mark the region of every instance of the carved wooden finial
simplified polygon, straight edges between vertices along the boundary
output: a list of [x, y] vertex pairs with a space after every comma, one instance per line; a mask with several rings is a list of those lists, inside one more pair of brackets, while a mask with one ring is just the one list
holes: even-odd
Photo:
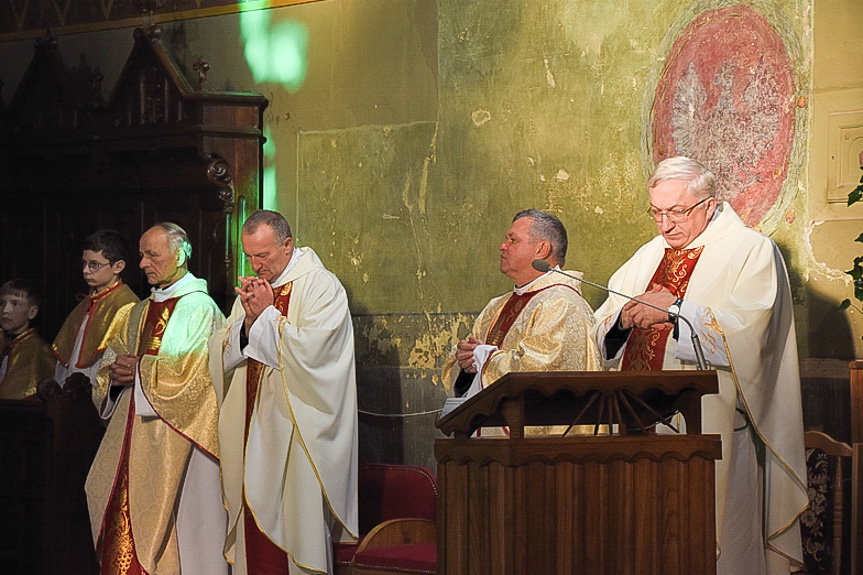
[[225, 159], [216, 153], [210, 153], [205, 155], [204, 160], [208, 163], [207, 168], [207, 178], [219, 188], [219, 198], [223, 203], [223, 212], [229, 214], [233, 212], [234, 206], [234, 181], [231, 167]]
[[142, 15], [151, 14], [156, 11], [162, 8], [163, 0], [141, 0]]
[[104, 78], [99, 67], [98, 66], [94, 68], [94, 72], [89, 75], [90, 86], [92, 92], [97, 93], [101, 92], [101, 84]]
[[162, 29], [158, 24], [150, 23], [144, 27], [144, 32], [149, 40], [153, 43], [157, 43], [161, 42]]
[[201, 55], [193, 64], [193, 69], [198, 73], [198, 91], [205, 91], [207, 86], [207, 75], [211, 65]]
[[47, 25], [45, 35], [42, 37], [36, 40], [35, 45], [38, 48], [57, 48], [58, 44], [57, 39], [53, 32], [53, 29], [51, 25]]

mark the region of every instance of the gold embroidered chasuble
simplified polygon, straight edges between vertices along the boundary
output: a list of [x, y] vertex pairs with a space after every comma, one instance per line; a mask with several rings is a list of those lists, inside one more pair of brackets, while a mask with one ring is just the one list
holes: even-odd
[[[580, 282], [551, 272], [539, 278], [528, 288], [530, 292], [538, 292], [527, 299], [512, 292], [492, 299], [477, 317], [470, 334], [482, 342], [489, 343], [489, 336], [498, 342], [503, 331], [494, 328], [509, 303], [515, 316], [504, 322], [509, 325], [495, 352], [490, 355], [482, 369], [482, 386], [487, 387], [511, 371], [599, 370], [599, 359], [595, 344], [589, 333], [593, 324], [593, 311], [580, 294]], [[446, 391], [451, 395], [460, 370], [453, 351], [442, 369], [442, 378]], [[510, 301], [514, 298], [525, 300], [516, 310]], [[580, 272], [566, 272], [573, 276]]]
[[[120, 323], [117, 336], [106, 349], [93, 390], [93, 401], [101, 413], [109, 391], [108, 370], [118, 355], [139, 355], [138, 374], [142, 392], [158, 416], [154, 417], [137, 415], [134, 411], [134, 389], [128, 388], [120, 395], [107, 430], [88, 476], [86, 488], [94, 540], [98, 549], [104, 532], [112, 528], [116, 519], [106, 514], [123, 461], [124, 444], [128, 446], [128, 511], [135, 552], [142, 567], [151, 575], [174, 575], [180, 570], [176, 526], [176, 505], [183, 486], [184, 473], [193, 449], [197, 448], [215, 458], [219, 457], [217, 430], [218, 406], [208, 369], [207, 338], [222, 325], [223, 315], [207, 293], [205, 280], [194, 278], [176, 291], [174, 299], [160, 304], [150, 298], [134, 305]], [[157, 312], [147, 321], [151, 311]]]
[[[134, 422], [134, 396], [127, 420], [120, 466], [117, 476], [117, 482], [109, 502], [100, 543], [101, 551], [100, 555], [101, 575], [139, 575], [143, 572], [135, 550], [129, 507], [129, 451], [132, 426]], [[178, 299], [173, 298], [160, 302], [152, 302], [147, 311], [138, 346], [138, 357], [144, 354], [157, 355], [165, 329]]]
[[95, 358], [105, 350], [116, 334], [119, 323], [114, 320], [119, 313], [127, 313], [133, 304], [138, 303], [139, 300], [132, 290], [122, 282], [118, 282], [97, 294], [84, 297], [68, 316], [53, 342], [52, 349], [55, 357], [63, 366], [68, 366], [73, 359], [71, 356], [81, 327], [85, 317], [89, 316], [79, 355], [75, 362], [76, 367], [83, 368], [89, 367]]
[[[729, 462], [735, 459], [735, 419], [738, 406], [745, 412], [752, 431], [764, 447], [764, 461], [760, 464], [765, 483], [762, 505], [768, 564], [785, 562], [784, 573], [788, 573], [788, 558], [802, 560], [797, 518], [808, 502], [803, 441], [802, 409], [792, 299], [784, 261], [776, 245], [767, 237], [747, 227], [726, 202], [715, 218], [686, 249], [703, 247], [699, 262], [690, 275], [685, 301], [698, 308], [691, 319], [719, 379], [719, 394], [702, 397], [702, 432], [722, 435], [723, 458], [716, 462], [716, 501], [718, 550], [727, 558], [741, 556], [747, 551], [722, 542], [723, 525], [726, 512], [751, 515], [753, 509], [727, 503], [728, 499], [740, 497], [737, 485], [744, 474], [756, 474], [756, 469], [731, 469]], [[668, 245], [660, 235], [640, 248], [609, 280], [609, 288], [635, 297], [645, 291]], [[669, 339], [662, 360], [662, 369], [694, 369], [694, 357], [690, 341], [682, 326], [679, 340]], [[602, 350], [606, 333], [612, 328], [626, 299], [612, 294], [597, 310], [595, 336]], [[619, 359], [605, 357], [606, 367], [619, 368]], [[682, 361], [679, 355], [693, 357]]]
[[52, 377], [54, 372], [54, 359], [49, 346], [37, 333], [35, 328], [29, 328], [11, 340], [0, 331], [0, 358], [7, 356], [6, 371], [0, 385], [0, 399], [23, 399], [35, 396], [38, 383], [44, 379]]
[[[262, 532], [298, 565], [325, 573], [330, 568], [325, 532], [329, 514], [335, 526], [331, 532], [333, 541], [356, 541], [357, 528], [357, 412], [353, 331], [345, 290], [335, 275], [328, 271], [310, 247], [295, 247], [295, 256], [300, 258], [274, 281], [277, 289], [291, 283], [290, 302], [285, 315], [277, 311], [265, 319], [260, 317], [250, 329], [248, 350], [262, 344], [257, 330], [269, 332], [273, 348], [265, 352], [272, 359], [263, 365], [255, 398], [248, 397], [247, 374], [252, 364], [240, 349], [239, 336], [245, 313], [237, 297], [225, 329], [213, 335], [210, 342], [211, 371], [217, 389], [224, 390], [219, 427], [224, 497], [229, 516], [226, 557], [233, 565], [233, 575], [248, 574], [245, 556], [244, 497]], [[247, 440], [243, 441], [249, 399], [252, 409]]]

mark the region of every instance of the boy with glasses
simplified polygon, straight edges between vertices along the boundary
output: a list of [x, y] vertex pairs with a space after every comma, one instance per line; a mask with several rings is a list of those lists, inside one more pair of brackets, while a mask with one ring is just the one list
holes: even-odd
[[92, 383], [104, 351], [115, 334], [114, 319], [129, 309], [139, 298], [120, 280], [120, 274], [125, 267], [126, 245], [120, 234], [112, 230], [99, 230], [88, 237], [85, 241], [81, 262], [84, 280], [88, 286], [88, 292], [67, 318], [54, 341], [52, 350], [57, 362], [53, 377], [63, 387], [67, 378], [74, 373], [83, 373]]

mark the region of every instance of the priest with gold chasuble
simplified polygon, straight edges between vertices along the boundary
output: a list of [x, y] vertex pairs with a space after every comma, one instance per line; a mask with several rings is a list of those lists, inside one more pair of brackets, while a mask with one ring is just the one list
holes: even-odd
[[660, 309], [636, 303], [613, 293], [596, 312], [595, 336], [606, 367], [634, 371], [696, 369], [696, 355], [686, 321], [675, 322], [665, 310], [685, 317], [693, 326], [702, 343], [705, 358], [719, 376], [719, 393], [702, 397], [702, 432], [722, 435], [723, 457], [716, 464], [717, 574], [722, 575], [740, 574], [786, 574], [803, 562], [798, 517], [808, 503], [806, 481], [801, 398], [794, 321], [789, 283], [783, 257], [771, 239], [747, 227], [728, 204], [715, 199], [715, 176], [703, 166], [690, 158], [676, 157], [661, 161], [647, 184], [650, 200], [649, 214], [661, 234], [640, 248], [609, 280], [609, 289], [635, 297]]
[[117, 327], [118, 333], [105, 352], [93, 390], [93, 400], [102, 417], [111, 420], [87, 479], [86, 487], [92, 530], [102, 575], [139, 574], [159, 575], [196, 574], [228, 575], [229, 567], [222, 555], [226, 517], [220, 495], [219, 448], [217, 432], [218, 406], [208, 368], [207, 341], [212, 332], [221, 327], [224, 317], [207, 292], [206, 281], [193, 276], [186, 268], [192, 250], [185, 232], [173, 223], [158, 223], [140, 238], [141, 267], [153, 287], [151, 297], [133, 306]]
[[289, 223], [277, 212], [259, 209], [244, 222], [241, 237], [243, 251], [257, 277], [241, 277], [238, 295], [225, 328], [214, 334], [210, 341], [210, 357], [213, 382], [222, 400], [219, 427], [224, 498], [228, 512], [226, 555], [233, 566], [233, 575], [279, 575], [334, 572], [333, 544], [338, 541], [356, 541], [358, 530], [357, 473], [358, 469], [357, 412], [353, 329], [346, 292], [336, 276], [326, 269], [312, 248], [294, 246]]
[[556, 216], [537, 210], [527, 210], [517, 213], [504, 241], [500, 246], [500, 270], [515, 283], [513, 292], [492, 299], [480, 313], [468, 338], [458, 342], [442, 370], [442, 378], [447, 393], [452, 396], [469, 397], [487, 387], [509, 372], [518, 371], [599, 370], [599, 357], [590, 332], [593, 322], [592, 310], [581, 294], [580, 282], [553, 271], [543, 273], [533, 268], [533, 259], [543, 259], [559, 270], [565, 261], [567, 246], [566, 228]]

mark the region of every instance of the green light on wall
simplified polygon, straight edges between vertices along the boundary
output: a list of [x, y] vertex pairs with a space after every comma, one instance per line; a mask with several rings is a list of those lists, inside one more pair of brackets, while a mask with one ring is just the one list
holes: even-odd
[[277, 211], [276, 192], [276, 170], [275, 166], [269, 166], [264, 168], [263, 183], [263, 209], [272, 210]]
[[[298, 91], [306, 78], [308, 63], [307, 55], [309, 34], [306, 26], [299, 22], [288, 20], [271, 23], [271, 12], [259, 2], [240, 3], [240, 31], [244, 44], [244, 55], [254, 80], [258, 84], [267, 83], [283, 85], [291, 94]], [[275, 143], [269, 128], [265, 126], [264, 133], [266, 141], [263, 147], [264, 162], [262, 196], [264, 209], [277, 210], [277, 187], [275, 163], [276, 153]]]
[[277, 83], [282, 85], [292, 93], [296, 92], [303, 84], [307, 71], [308, 30], [303, 23], [287, 20], [272, 24], [269, 10], [258, 10], [246, 9], [240, 13], [240, 31], [245, 43], [244, 54], [255, 81], [259, 83]]
[[271, 135], [271, 131], [269, 127], [265, 127], [263, 131], [263, 135], [266, 140], [263, 146], [263, 151], [264, 157], [266, 162], [271, 162], [275, 160], [275, 144], [273, 140]]

